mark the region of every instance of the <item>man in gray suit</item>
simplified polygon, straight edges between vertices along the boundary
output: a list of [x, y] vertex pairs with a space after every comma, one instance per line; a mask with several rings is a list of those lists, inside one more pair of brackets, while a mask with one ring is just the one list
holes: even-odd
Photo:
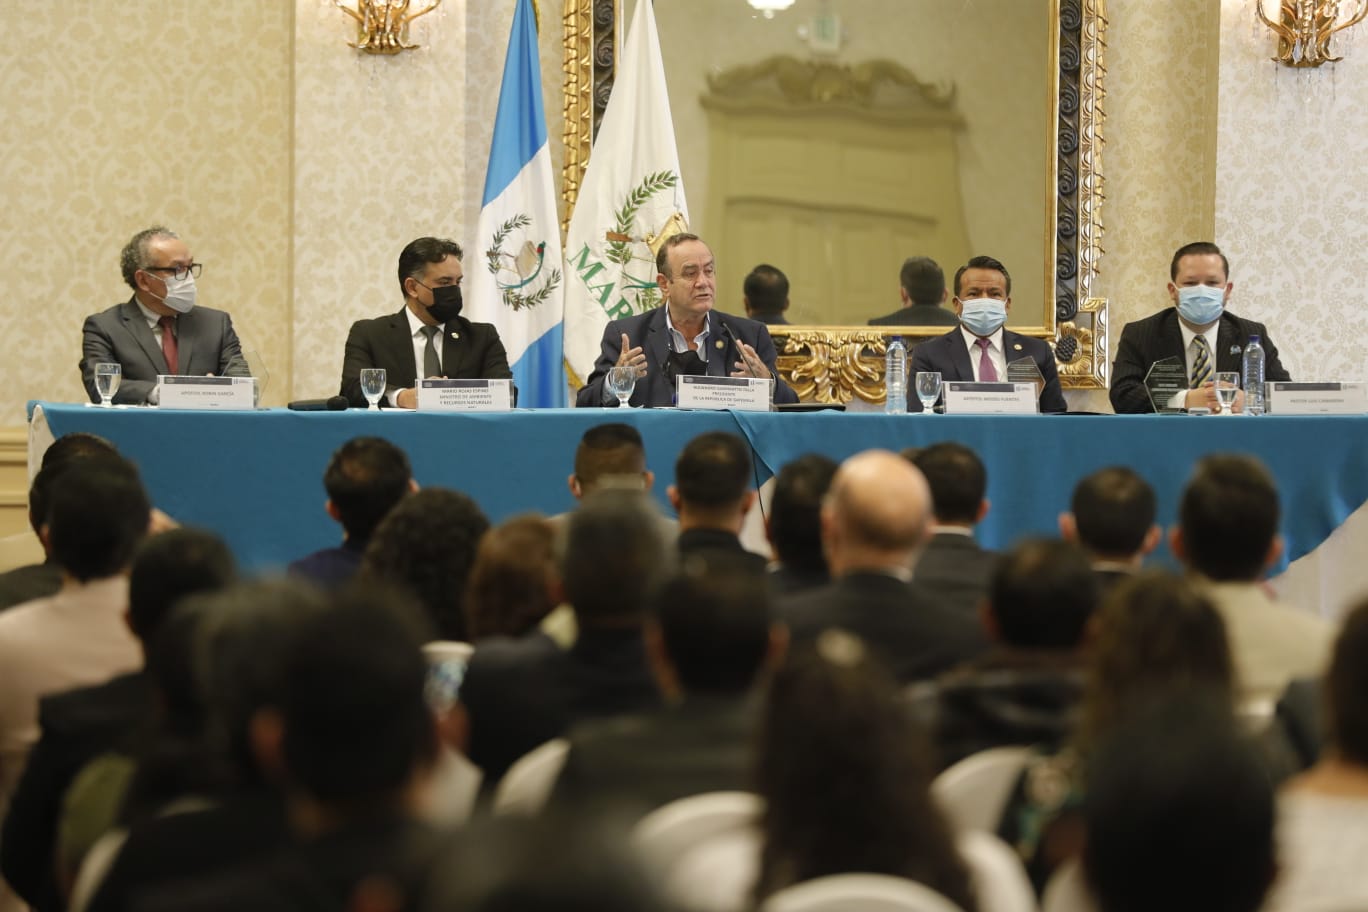
[[129, 300], [87, 318], [83, 328], [82, 380], [92, 403], [101, 401], [95, 384], [95, 365], [112, 361], [121, 365], [122, 380], [113, 402], [133, 404], [156, 404], [159, 397], [158, 375], [194, 375], [251, 376], [228, 313], [196, 305], [196, 283], [202, 267], [194, 262], [187, 244], [167, 227], [155, 226], [136, 233], [121, 252], [122, 276], [134, 293]]

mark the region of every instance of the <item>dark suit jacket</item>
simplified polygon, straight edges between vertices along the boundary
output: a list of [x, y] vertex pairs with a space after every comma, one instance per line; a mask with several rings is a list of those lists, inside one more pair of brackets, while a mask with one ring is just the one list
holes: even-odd
[[954, 312], [947, 308], [937, 305], [914, 305], [900, 307], [897, 311], [868, 321], [868, 325], [876, 326], [958, 326], [958, 318]]
[[933, 536], [924, 549], [914, 571], [914, 580], [919, 587], [941, 605], [977, 622], [979, 604], [987, 590], [988, 582], [996, 557], [995, 553], [981, 548], [973, 537], [954, 533], [940, 533]]
[[697, 696], [686, 697], [682, 704], [646, 713], [587, 723], [572, 729], [566, 762], [552, 792], [551, 804], [593, 809], [598, 814], [607, 804], [639, 816], [674, 800], [704, 792], [751, 789], [750, 749], [755, 727], [754, 709], [743, 696]]
[[483, 788], [492, 788], [516, 759], [549, 739], [563, 735], [571, 724], [582, 720], [644, 711], [659, 706], [660, 697], [647, 663], [641, 630], [636, 627], [602, 630], [582, 627], [573, 648], [565, 652], [540, 632], [518, 639], [497, 638], [481, 641], [471, 659], [461, 687], [460, 700], [469, 717], [470, 735], [469, 759], [484, 771]]
[[987, 650], [989, 643], [976, 622], [934, 602], [920, 587], [878, 572], [856, 572], [845, 576], [822, 588], [804, 592], [780, 601], [778, 615], [787, 622], [795, 642], [809, 642], [826, 629], [838, 627], [861, 637], [874, 653], [881, 658], [901, 683], [928, 679]]
[[[125, 302], [88, 317], [83, 328], [82, 379], [90, 400], [100, 402], [95, 383], [95, 364], [105, 362], [118, 362], [122, 369], [121, 384], [114, 398], [115, 403], [144, 404], [155, 386], [157, 375], [169, 372], [163, 352], [133, 297]], [[251, 376], [228, 313], [198, 306], [178, 316], [176, 322], [178, 374], [185, 375]]]
[[[1185, 363], [1185, 351], [1176, 307], [1167, 307], [1161, 311], [1143, 319], [1126, 324], [1122, 331], [1113, 370], [1110, 392], [1112, 408], [1119, 414], [1150, 413], [1154, 411], [1144, 381], [1153, 363], [1168, 358], [1176, 358], [1180, 364]], [[1279, 360], [1278, 353], [1263, 324], [1243, 319], [1225, 310], [1220, 318], [1215, 353], [1215, 371], [1241, 371], [1243, 350], [1251, 334], [1259, 334], [1265, 353], [1265, 378], [1269, 381], [1287, 381], [1291, 379]]]
[[[404, 310], [392, 314], [353, 323], [346, 341], [340, 392], [354, 407], [365, 408], [368, 404], [360, 389], [360, 370], [368, 368], [386, 369], [386, 397], [391, 392], [415, 387], [418, 378], [414, 355], [413, 336]], [[494, 326], [457, 317], [443, 326], [441, 358], [444, 376], [451, 379], [504, 379], [512, 377], [505, 349]], [[389, 404], [382, 399], [381, 406]]]
[[62, 908], [55, 876], [54, 856], [63, 796], [78, 773], [91, 759], [120, 743], [134, 727], [151, 717], [153, 706], [151, 683], [143, 672], [122, 675], [102, 684], [71, 690], [41, 699], [39, 706], [40, 738], [33, 750], [10, 803], [0, 842], [0, 870], [16, 892], [38, 911]]
[[[632, 406], [667, 407], [674, 404], [675, 384], [673, 372], [668, 369], [670, 343], [663, 305], [643, 314], [609, 322], [604, 331], [600, 355], [585, 386], [578, 391], [575, 403], [579, 407], [617, 406], [616, 398], [610, 403], [604, 403], [604, 383], [608, 370], [615, 365], [621, 353], [621, 335], [627, 333], [631, 347], [642, 347], [647, 361], [647, 375], [639, 378], [629, 402]], [[707, 364], [709, 376], [728, 376], [741, 354], [721, 330], [724, 323], [735, 340], [750, 345], [775, 377], [774, 402], [779, 403], [794, 403], [798, 401], [796, 393], [777, 376], [776, 352], [767, 327], [762, 323], [713, 310], [710, 315]], [[725, 346], [720, 350], [715, 347], [719, 340]]]
[[779, 597], [825, 586], [830, 582], [830, 577], [825, 567], [815, 568], [788, 565], [782, 562], [770, 568], [767, 577], [772, 595]]
[[[921, 404], [912, 390], [912, 379], [918, 371], [937, 371], [941, 373], [943, 382], [960, 381], [974, 382], [974, 372], [961, 330], [958, 326], [949, 333], [920, 343], [912, 351], [908, 382], [909, 389], [908, 404], [909, 411], [922, 412]], [[1004, 329], [1002, 343], [1008, 364], [1027, 355], [1034, 360], [1045, 382], [1039, 401], [1040, 412], [1066, 412], [1068, 407], [1062, 393], [1053, 352], [1044, 341]]]
[[728, 570], [735, 568], [743, 572], [752, 571], [758, 574], [764, 574], [768, 562], [763, 556], [746, 549], [735, 534], [725, 530], [706, 528], [693, 528], [678, 532], [677, 547], [681, 558], [697, 555], [705, 559], [711, 554], [716, 554], [729, 563], [723, 566]]

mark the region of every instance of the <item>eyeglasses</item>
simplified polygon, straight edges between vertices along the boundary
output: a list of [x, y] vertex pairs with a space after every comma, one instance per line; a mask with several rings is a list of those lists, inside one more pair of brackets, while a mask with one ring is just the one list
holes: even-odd
[[188, 275], [198, 279], [202, 272], [203, 264], [199, 263], [192, 263], [184, 267], [169, 266], [165, 267], [145, 267], [143, 271], [154, 273], [172, 273], [172, 277], [178, 281], [183, 281]]

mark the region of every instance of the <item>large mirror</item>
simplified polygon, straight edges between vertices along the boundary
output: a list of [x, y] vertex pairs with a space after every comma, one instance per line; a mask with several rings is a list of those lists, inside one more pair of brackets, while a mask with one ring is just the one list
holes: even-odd
[[[710, 242], [719, 259], [719, 307], [742, 314], [742, 281], [752, 266], [765, 261], [783, 270], [791, 281], [789, 325], [773, 326], [782, 371], [806, 400], [880, 400], [884, 341], [894, 333], [914, 340], [944, 333], [946, 327], [869, 325], [869, 320], [899, 313], [899, 267], [909, 255], [929, 255], [943, 265], [947, 278], [973, 254], [987, 253], [1003, 261], [1013, 275], [1011, 328], [1052, 342], [1065, 388], [1105, 388], [1107, 363], [1105, 302], [1090, 296], [1099, 250], [1102, 0], [800, 0], [768, 17], [745, 0], [655, 0], [654, 4], [692, 228]], [[636, 0], [566, 0], [566, 191], [571, 203], [590, 150], [593, 126], [611, 94], [617, 48]]]

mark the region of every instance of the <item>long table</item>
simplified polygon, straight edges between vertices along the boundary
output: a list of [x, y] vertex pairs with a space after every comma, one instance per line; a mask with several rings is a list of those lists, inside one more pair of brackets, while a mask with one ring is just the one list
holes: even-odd
[[1195, 461], [1206, 453], [1243, 450], [1267, 462], [1281, 486], [1287, 546], [1281, 569], [1311, 553], [1368, 501], [1368, 417], [1014, 416], [887, 415], [862, 413], [746, 413], [641, 409], [574, 409], [452, 414], [399, 411], [292, 412], [284, 409], [213, 413], [136, 408], [114, 409], [45, 402], [30, 404], [32, 457], [51, 436], [86, 430], [108, 438], [139, 465], [155, 503], [183, 523], [202, 525], [223, 534], [246, 569], [266, 571], [339, 539], [339, 529], [323, 512], [322, 473], [332, 451], [358, 434], [384, 436], [408, 451], [419, 484], [454, 487], [473, 495], [494, 522], [521, 511], [562, 512], [574, 504], [566, 482], [580, 436], [594, 424], [621, 420], [638, 428], [646, 442], [649, 466], [657, 476], [655, 495], [663, 506], [676, 455], [689, 439], [706, 431], [728, 431], [744, 436], [754, 451], [758, 486], [800, 453], [815, 452], [840, 459], [873, 446], [899, 450], [953, 438], [978, 451], [988, 468], [991, 509], [978, 534], [985, 546], [1001, 549], [1024, 534], [1053, 534], [1078, 478], [1106, 465], [1127, 464], [1139, 470], [1157, 489], [1160, 523], [1174, 521], [1179, 493]]

